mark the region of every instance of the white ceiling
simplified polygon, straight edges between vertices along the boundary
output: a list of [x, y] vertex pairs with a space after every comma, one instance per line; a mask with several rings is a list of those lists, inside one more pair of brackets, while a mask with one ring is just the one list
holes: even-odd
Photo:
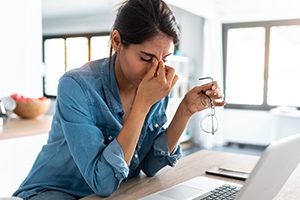
[[[241, 21], [266, 19], [287, 18], [300, 18], [300, 0], [192, 0], [184, 0], [184, 2], [189, 2], [187, 7], [191, 8], [192, 11], [194, 7], [200, 8], [204, 7], [198, 5], [200, 3], [204, 5], [205, 2], [215, 1], [216, 4], [217, 14], [220, 17], [221, 21]], [[42, 0], [42, 10], [44, 18], [48, 18], [81, 15], [93, 14], [100, 13], [111, 12], [117, 9], [117, 4], [123, 0]], [[183, 0], [165, 0], [173, 5], [182, 4]], [[189, 5], [193, 3], [197, 5]]]
[[119, 0], [42, 0], [42, 9], [43, 17], [46, 18], [70, 16], [79, 15], [93, 14], [97, 12], [102, 13], [104, 13], [116, 9], [116, 5], [121, 1]]

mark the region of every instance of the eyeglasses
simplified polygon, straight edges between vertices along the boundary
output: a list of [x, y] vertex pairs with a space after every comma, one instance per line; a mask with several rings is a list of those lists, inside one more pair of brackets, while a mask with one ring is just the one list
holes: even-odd
[[[204, 132], [209, 133], [213, 135], [215, 134], [215, 133], [218, 129], [218, 121], [216, 116], [215, 115], [215, 107], [212, 101], [212, 100], [205, 92], [201, 90], [202, 91], [198, 92], [206, 96], [210, 107], [210, 113], [209, 113], [200, 120], [200, 127]], [[200, 81], [210, 80], [210, 82], [213, 82], [213, 78], [211, 77], [202, 77], [204, 78], [199, 78]], [[203, 105], [206, 106], [206, 103], [208, 102], [202, 102]]]

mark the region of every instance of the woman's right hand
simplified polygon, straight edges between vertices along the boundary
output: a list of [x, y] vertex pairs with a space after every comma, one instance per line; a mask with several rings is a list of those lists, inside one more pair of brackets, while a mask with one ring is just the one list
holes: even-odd
[[171, 90], [177, 81], [179, 77], [175, 74], [175, 70], [172, 67], [164, 65], [163, 61], [159, 61], [158, 63], [154, 62], [152, 66], [144, 77], [139, 86], [138, 87], [135, 99], [135, 102], [140, 102], [146, 106], [150, 107], [155, 103], [169, 94]]

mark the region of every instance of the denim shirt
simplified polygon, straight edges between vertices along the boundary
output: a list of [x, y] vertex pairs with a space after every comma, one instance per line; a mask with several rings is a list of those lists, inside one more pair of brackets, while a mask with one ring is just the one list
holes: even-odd
[[[181, 156], [181, 149], [178, 144], [171, 155], [169, 151], [166, 139], [166, 129], [162, 128], [167, 119], [165, 113], [168, 101], [168, 97], [164, 98], [153, 105], [146, 117], [136, 148], [129, 166], [125, 162], [123, 152], [120, 145], [116, 139], [122, 127], [122, 120], [124, 113], [115, 76], [114, 68], [115, 56], [113, 56], [110, 67], [108, 58], [90, 62], [79, 68], [66, 72], [61, 78], [59, 82], [56, 109], [53, 119], [47, 143], [43, 147], [36, 160], [29, 174], [14, 195], [23, 198], [29, 197], [37, 194], [42, 191], [52, 189], [69, 193], [79, 198], [95, 193], [101, 196], [108, 196], [118, 189], [121, 182], [128, 179], [139, 175], [141, 170], [148, 176], [153, 176], [162, 168], [168, 165], [172, 167]], [[130, 138], [130, 133], [126, 133], [129, 140]]]

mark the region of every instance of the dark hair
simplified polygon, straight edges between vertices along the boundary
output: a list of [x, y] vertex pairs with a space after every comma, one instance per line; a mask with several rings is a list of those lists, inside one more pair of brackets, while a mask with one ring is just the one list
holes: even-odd
[[[172, 38], [175, 45], [177, 45], [179, 41], [179, 28], [176, 21], [174, 14], [164, 1], [160, 0], [127, 0], [119, 7], [114, 24], [112, 29], [117, 30], [120, 34], [122, 42], [125, 46], [132, 44], [139, 44], [155, 36], [160, 33], [162, 33]], [[110, 57], [112, 53], [112, 46], [110, 49]]]

